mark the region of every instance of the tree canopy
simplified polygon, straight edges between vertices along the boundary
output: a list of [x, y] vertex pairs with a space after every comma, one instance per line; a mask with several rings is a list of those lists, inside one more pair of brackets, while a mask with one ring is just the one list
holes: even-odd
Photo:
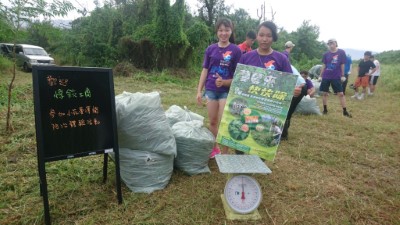
[[[43, 16], [45, 21], [49, 21], [51, 17], [60, 16], [64, 16], [75, 7], [68, 1], [53, 0], [52, 2], [48, 3], [42, 0], [9, 0], [10, 6], [4, 5], [0, 2], [0, 25], [1, 29], [8, 33], [0, 37], [3, 38], [7, 41], [15, 44], [18, 40], [21, 33], [27, 32], [22, 30], [24, 25], [33, 26], [34, 22], [39, 16]], [[13, 60], [13, 75], [8, 87], [8, 107], [6, 121], [6, 130], [8, 131], [12, 130], [11, 119], [11, 99], [14, 82], [16, 75], [16, 54], [14, 47], [12, 52]], [[31, 29], [32, 37], [34, 37], [38, 29]], [[42, 41], [47, 38], [44, 34], [44, 38], [36, 41]], [[45, 27], [49, 23], [44, 23]]]
[[[230, 18], [235, 26], [234, 35], [238, 44], [244, 41], [247, 32], [251, 30], [256, 31], [260, 19], [254, 19], [243, 9], [231, 9], [225, 5], [225, 0], [198, 0], [197, 9], [193, 15], [184, 0], [176, 0], [172, 5], [170, 0], [126, 0], [106, 1], [102, 8], [98, 4], [94, 10], [88, 13], [81, 10], [82, 16], [71, 22], [69, 28], [54, 27], [50, 19], [56, 15], [64, 15], [73, 8], [72, 4], [63, 0], [47, 1], [40, 0], [33, 1], [26, 0], [22, 1], [11, 1], [14, 5], [18, 2], [25, 7], [24, 11], [19, 12], [17, 7], [6, 7], [0, 3], [0, 42], [15, 41], [42, 46], [52, 53], [59, 65], [93, 66], [100, 67], [113, 67], [122, 62], [127, 62], [138, 68], [150, 69], [179, 68], [199, 67], [206, 47], [217, 40], [214, 28], [215, 21], [221, 16]], [[274, 50], [283, 51], [285, 42], [289, 40], [297, 44], [291, 54], [291, 61], [299, 70], [308, 69], [319, 62], [322, 55], [326, 50], [326, 45], [318, 41], [319, 35], [319, 27], [312, 24], [308, 21], [304, 21], [296, 31], [289, 32], [282, 28], [279, 29], [279, 39], [273, 46]], [[54, 10], [50, 10], [61, 4], [65, 6]], [[38, 20], [38, 14], [43, 15], [42, 20]], [[396, 53], [388, 53], [395, 57]]]

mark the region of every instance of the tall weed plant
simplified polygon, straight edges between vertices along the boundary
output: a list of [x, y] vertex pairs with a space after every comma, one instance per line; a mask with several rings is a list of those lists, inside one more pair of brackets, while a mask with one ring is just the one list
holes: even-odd
[[391, 65], [381, 65], [381, 74], [380, 78], [384, 89], [385, 88], [389, 90], [387, 91], [396, 92], [400, 92], [400, 65], [398, 64], [395, 64]]
[[[8, 59], [0, 55], [0, 76], [4, 77], [8, 77], [7, 74], [11, 74], [12, 73], [13, 63]], [[6, 79], [2, 79], [0, 83], [0, 108], [6, 106], [8, 98], [8, 85], [9, 81]]]
[[13, 64], [12, 61], [11, 61], [7, 58], [1, 55], [0, 56], [0, 72], [3, 74], [8, 71], [11, 72], [12, 68], [13, 68]]

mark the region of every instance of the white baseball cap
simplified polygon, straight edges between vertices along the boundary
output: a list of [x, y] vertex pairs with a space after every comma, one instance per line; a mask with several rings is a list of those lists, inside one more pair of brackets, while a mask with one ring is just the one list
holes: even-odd
[[338, 41], [334, 38], [330, 38], [327, 43], [334, 42], [338, 43], [336, 42]]
[[288, 41], [285, 43], [285, 47], [290, 48], [290, 47], [294, 47], [296, 45], [292, 43], [294, 42], [290, 41]]

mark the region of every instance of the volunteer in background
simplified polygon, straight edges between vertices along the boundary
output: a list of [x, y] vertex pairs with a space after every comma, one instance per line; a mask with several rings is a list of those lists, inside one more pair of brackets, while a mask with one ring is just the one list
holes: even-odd
[[341, 104], [343, 111], [343, 115], [350, 118], [353, 116], [349, 113], [346, 108], [346, 101], [343, 92], [342, 82], [346, 81], [344, 70], [344, 65], [346, 62], [346, 54], [344, 50], [338, 48], [337, 40], [332, 38], [328, 40], [328, 51], [324, 53], [322, 60], [323, 65], [322, 65], [320, 77], [319, 79], [322, 79], [320, 86], [320, 91], [322, 92], [323, 108], [323, 114], [328, 114], [327, 102], [329, 94], [329, 90], [330, 86], [331, 86], [335, 93], [336, 92]]

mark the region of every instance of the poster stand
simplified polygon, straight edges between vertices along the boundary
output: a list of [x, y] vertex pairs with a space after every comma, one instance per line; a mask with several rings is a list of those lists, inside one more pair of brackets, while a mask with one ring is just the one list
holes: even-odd
[[51, 223], [46, 174], [46, 162], [103, 154], [103, 184], [107, 179], [108, 153], [115, 152], [115, 172], [118, 204], [122, 204], [122, 197], [120, 176], [119, 155], [116, 120], [114, 87], [111, 69], [101, 68], [57, 67], [40, 67], [34, 66], [32, 70], [33, 80], [36, 135], [38, 159], [38, 168], [40, 183], [40, 194], [43, 198], [45, 219], [45, 224], [50, 225]]

